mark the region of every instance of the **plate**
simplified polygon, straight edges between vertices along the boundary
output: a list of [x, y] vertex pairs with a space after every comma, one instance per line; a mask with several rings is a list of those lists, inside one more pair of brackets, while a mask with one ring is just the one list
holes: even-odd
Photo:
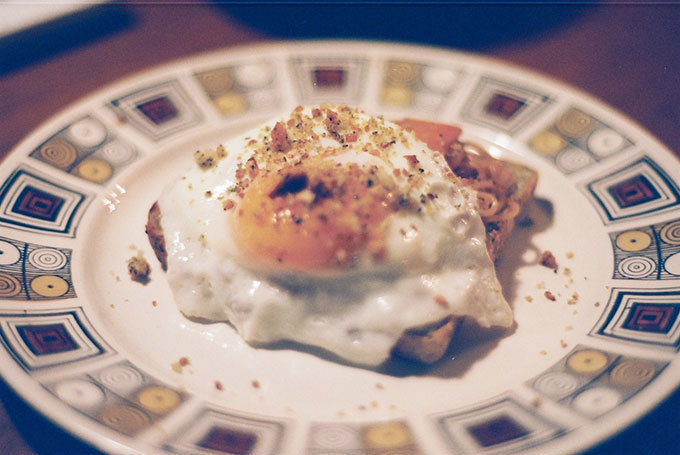
[[[329, 41], [283, 43], [228, 49], [165, 65], [98, 91], [52, 118], [17, 146], [0, 167], [0, 354], [3, 377], [27, 402], [68, 431], [108, 453], [305, 454], [573, 453], [586, 449], [636, 421], [678, 386], [680, 371], [680, 164], [662, 144], [624, 116], [581, 92], [525, 70], [478, 56], [431, 48], [386, 43]], [[170, 180], [190, 165], [194, 149], [211, 146], [297, 104], [348, 103], [389, 118], [420, 117], [462, 125], [464, 139], [482, 144], [494, 155], [523, 162], [540, 172], [535, 202], [528, 210], [498, 268], [504, 291], [515, 312], [516, 326], [510, 333], [492, 336], [467, 333], [449, 350], [445, 359], [429, 369], [399, 362], [374, 370], [337, 362], [303, 349], [256, 349], [242, 342], [229, 325], [191, 322], [179, 314], [159, 265], [152, 260], [151, 280], [146, 286], [129, 280], [125, 262], [139, 252], [154, 258], [143, 231], [147, 210]], [[558, 259], [557, 271], [539, 265], [538, 257], [548, 249]]]

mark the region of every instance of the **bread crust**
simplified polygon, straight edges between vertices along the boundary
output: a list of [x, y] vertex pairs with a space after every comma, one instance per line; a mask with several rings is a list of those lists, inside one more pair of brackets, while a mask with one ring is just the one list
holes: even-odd
[[161, 211], [158, 203], [156, 200], [151, 207], [148, 213], [147, 222], [145, 228], [146, 233], [148, 237], [152, 248], [164, 271], [167, 271], [167, 253], [165, 239], [161, 223]]

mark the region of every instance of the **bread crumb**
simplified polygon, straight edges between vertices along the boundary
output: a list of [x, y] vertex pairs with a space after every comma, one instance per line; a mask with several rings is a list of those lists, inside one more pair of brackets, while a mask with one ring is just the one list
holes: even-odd
[[189, 359], [186, 357], [181, 357], [178, 361], [171, 364], [171, 367], [173, 371], [179, 374], [183, 374], [183, 369], [184, 367], [189, 365], [190, 363]]
[[568, 345], [564, 340], [560, 340], [560, 345], [563, 349], [568, 347]]
[[574, 305], [578, 302], [579, 296], [578, 292], [574, 292], [571, 297], [567, 302], [568, 305]]
[[136, 256], [134, 256], [127, 261], [128, 272], [132, 281], [138, 282], [145, 285], [150, 281], [150, 274], [151, 272], [149, 264], [143, 256], [143, 252], [139, 251]]
[[224, 211], [227, 211], [231, 209], [235, 206], [235, 202], [232, 200], [230, 199], [228, 199], [224, 201], [222, 205]]
[[556, 297], [555, 296], [551, 291], [547, 290], [546, 290], [544, 294], [547, 299], [552, 301], [556, 301]]
[[153, 300], [152, 302], [152, 306], [157, 307], [158, 305], [158, 304], [157, 300]]
[[556, 260], [554, 256], [551, 251], [547, 250], [542, 253], [542, 254], [539, 259], [539, 263], [544, 266], [551, 269], [556, 270], [558, 269], [558, 265]]
[[574, 257], [574, 253], [571, 251], [567, 251], [566, 254], [566, 258], [568, 259], [572, 259]]
[[546, 350], [542, 350], [538, 353], [541, 355], [547, 355], [547, 351]]
[[565, 331], [571, 331], [573, 330], [573, 326], [569, 325], [568, 325], [565, 327]]
[[212, 168], [216, 166], [221, 160], [227, 156], [227, 152], [223, 145], [219, 145], [216, 149], [211, 149], [197, 150], [194, 154], [194, 160], [198, 167], [203, 170], [207, 170]]
[[222, 382], [218, 380], [215, 380], [214, 383], [215, 389], [220, 390], [218, 391], [223, 391], [224, 387]]
[[440, 295], [436, 295], [434, 298], [435, 303], [443, 308], [447, 308], [449, 307], [449, 303], [446, 299], [446, 298]]
[[381, 383], [379, 382], [375, 384], [375, 387], [380, 390], [384, 390], [384, 385]]
[[251, 381], [251, 386], [256, 389], [259, 389], [261, 386], [260, 382], [256, 379]]
[[528, 295], [524, 297], [525, 301], [529, 302], [533, 302], [533, 297], [529, 295]]

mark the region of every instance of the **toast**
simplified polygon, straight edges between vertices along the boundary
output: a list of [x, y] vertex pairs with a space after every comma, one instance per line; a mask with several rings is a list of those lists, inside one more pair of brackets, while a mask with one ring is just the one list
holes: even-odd
[[[406, 331], [395, 345], [392, 351], [392, 355], [424, 363], [434, 363], [443, 357], [450, 344], [456, 329], [462, 323], [462, 318], [448, 317], [442, 321], [423, 327], [419, 327]], [[531, 202], [537, 182], [537, 173], [528, 167], [512, 162], [504, 161], [503, 164], [514, 177], [515, 182], [508, 197], [518, 203], [522, 210]], [[510, 237], [514, 228], [517, 216], [501, 221], [490, 221], [485, 223], [486, 231], [487, 248], [490, 258], [495, 262], [500, 256], [503, 246]]]
[[[487, 251], [494, 262], [499, 256], [503, 246], [512, 233], [518, 214], [532, 199], [537, 180], [536, 172], [525, 166], [512, 162], [495, 160], [489, 157], [501, 169], [506, 181], [511, 183], [504, 191], [504, 197], [513, 202], [513, 214], [499, 219], [483, 219], [486, 229], [486, 237]], [[413, 328], [404, 332], [392, 349], [391, 355], [425, 363], [433, 363], [442, 358], [451, 342], [457, 327], [462, 321], [462, 317], [449, 316], [433, 324]], [[448, 159], [455, 154], [460, 158], [462, 151], [465, 158], [469, 152], [463, 149], [463, 144], [457, 140], [461, 129], [444, 125], [423, 122], [415, 126], [427, 125], [429, 129], [435, 124], [436, 140], [433, 144], [432, 137], [424, 139], [417, 129], [413, 132], [434, 150], [443, 153], [453, 172], [459, 176], [464, 184], [474, 184], [475, 176], [466, 171], [464, 166], [454, 166]], [[146, 226], [146, 232], [153, 250], [163, 269], [167, 270], [167, 255], [165, 239], [161, 223], [162, 214], [158, 204], [154, 203], [149, 211]], [[439, 134], [443, 126], [446, 134]], [[412, 129], [405, 125], [401, 125], [408, 129]]]

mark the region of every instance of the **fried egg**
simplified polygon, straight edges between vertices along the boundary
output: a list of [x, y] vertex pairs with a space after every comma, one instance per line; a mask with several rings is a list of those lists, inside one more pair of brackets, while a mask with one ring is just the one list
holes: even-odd
[[346, 106], [324, 106], [299, 108], [227, 141], [215, 149], [195, 152], [196, 165], [168, 187], [158, 200], [168, 256], [168, 281], [180, 310], [187, 316], [207, 321], [228, 321], [248, 343], [258, 346], [285, 340], [320, 348], [349, 361], [365, 365], [379, 365], [389, 357], [392, 348], [406, 330], [441, 321], [450, 316], [470, 318], [483, 327], [512, 325], [512, 311], [504, 298], [485, 244], [485, 228], [478, 212], [474, 191], [464, 187], [449, 169], [443, 156], [397, 125]]

